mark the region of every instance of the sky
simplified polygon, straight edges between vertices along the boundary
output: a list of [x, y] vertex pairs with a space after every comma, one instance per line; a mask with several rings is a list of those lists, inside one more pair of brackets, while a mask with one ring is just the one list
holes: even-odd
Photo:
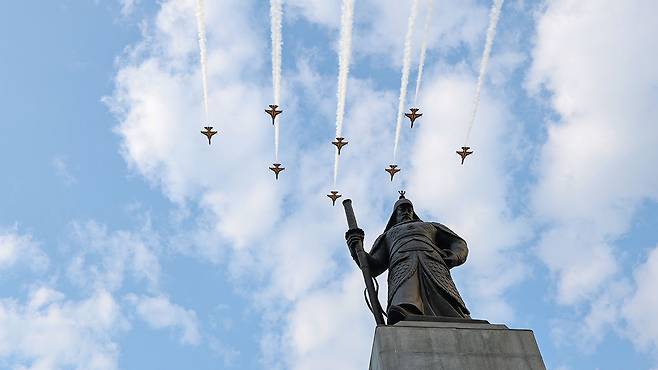
[[[332, 188], [341, 1], [284, 0], [279, 160], [286, 169], [277, 182], [268, 168], [274, 160], [274, 130], [263, 110], [273, 100], [269, 3], [262, 0], [205, 0], [209, 121], [219, 132], [210, 146], [198, 130], [206, 126], [194, 0], [67, 0], [48, 2], [30, 0], [3, 4], [0, 23], [0, 369], [365, 369], [369, 360], [375, 324], [363, 301], [363, 280], [344, 243], [345, 217], [339, 203], [334, 208], [326, 195]], [[436, 0], [429, 28], [427, 58], [418, 104], [423, 114], [411, 130], [403, 120], [397, 161], [402, 170], [392, 183], [384, 169], [392, 159], [405, 34], [413, 0], [356, 0], [343, 133], [350, 144], [342, 150], [336, 189], [351, 200], [369, 246], [383, 230], [399, 191], [404, 188], [421, 218], [445, 224], [469, 242], [469, 260], [452, 275], [473, 317], [533, 331], [548, 369], [658, 369], [658, 242], [658, 49], [656, 45], [658, 3], [653, 0], [509, 0], [504, 3], [470, 143], [475, 152], [461, 166], [455, 150], [462, 146], [471, 113], [491, 2], [483, 0]], [[413, 93], [427, 1], [421, 0], [412, 43], [409, 100]]]

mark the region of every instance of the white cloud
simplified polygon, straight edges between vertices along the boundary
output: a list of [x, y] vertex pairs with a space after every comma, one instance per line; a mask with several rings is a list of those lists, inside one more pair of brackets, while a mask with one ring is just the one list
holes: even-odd
[[635, 267], [630, 277], [617, 276], [615, 281], [607, 282], [606, 288], [599, 294], [590, 299], [586, 308], [564, 312], [563, 318], [552, 320], [551, 327], [553, 339], [556, 345], [564, 348], [574, 346], [584, 353], [590, 354], [595, 352], [598, 346], [610, 332], [622, 338], [626, 338], [634, 344], [636, 348], [642, 351], [655, 354], [658, 349], [658, 326], [651, 318], [658, 309], [658, 300], [655, 293], [655, 284], [658, 279], [658, 246], [650, 250], [642, 263]]
[[552, 319], [550, 328], [554, 344], [559, 348], [577, 348], [581, 353], [592, 354], [611, 331], [621, 337], [625, 337], [626, 325], [625, 318], [623, 314], [624, 301], [628, 299], [632, 286], [628, 280], [622, 278], [614, 282], [610, 282], [604, 291], [591, 299], [587, 308], [575, 310], [562, 310], [560, 317]]
[[655, 104], [658, 99], [658, 51], [649, 47], [658, 31], [658, 26], [652, 17], [658, 10], [658, 3], [651, 1], [622, 2], [590, 0], [586, 1], [559, 0], [547, 3], [537, 17], [537, 33], [531, 70], [528, 76], [528, 89], [539, 97], [547, 96], [559, 118], [547, 122], [547, 138], [536, 166], [538, 180], [532, 195], [532, 210], [543, 229], [537, 248], [538, 255], [550, 270], [555, 281], [557, 302], [573, 308], [573, 318], [565, 322], [571, 334], [560, 339], [592, 351], [610, 331], [629, 338], [638, 348], [655, 351], [658, 340], [658, 329], [648, 319], [658, 308], [654, 297], [657, 266], [655, 249], [649, 254], [647, 261], [634, 270], [626, 265], [644, 253], [637, 244], [621, 249], [618, 244], [628, 233], [640, 208], [647, 203], [654, 204], [658, 198], [658, 168], [654, 165], [658, 154], [658, 128], [652, 123], [658, 121], [658, 109]]
[[658, 128], [651, 123], [658, 120], [656, 85], [658, 81], [658, 51], [649, 47], [658, 31], [658, 24], [651, 18], [658, 10], [658, 3], [651, 1], [622, 2], [593, 0], [583, 1], [561, 0], [547, 3], [537, 20], [537, 37], [528, 84], [532, 91], [538, 92], [543, 88], [549, 93], [552, 107], [560, 115], [556, 122], [548, 122], [548, 137], [537, 166], [538, 182], [533, 192], [533, 210], [546, 228], [538, 243], [538, 253], [557, 279], [557, 297], [560, 303], [573, 304], [592, 300], [618, 271], [617, 266], [620, 255], [613, 245], [627, 230], [638, 207], [646, 200], [658, 200], [658, 170], [654, 162], [658, 155]]
[[294, 19], [298, 17], [303, 17], [311, 22], [336, 29], [340, 28], [341, 2], [337, 1], [307, 0], [288, 0], [285, 5], [284, 11], [286, 12], [286, 15]]
[[65, 299], [64, 294], [44, 286], [35, 289], [25, 303], [7, 299], [0, 300], [0, 357], [13, 368], [24, 369], [42, 370], [66, 368], [83, 370], [108, 370], [117, 369], [118, 347], [113, 340], [116, 333], [122, 330], [125, 326], [119, 307], [109, 292], [101, 290], [94, 292], [89, 298], [77, 301]]
[[[357, 57], [375, 57], [377, 66], [383, 61], [399, 68], [402, 63], [402, 54], [406, 24], [411, 7], [412, 0], [397, 1], [366, 0], [355, 3], [355, 22], [353, 52]], [[481, 46], [477, 43], [483, 40], [482, 25], [487, 23], [487, 6], [472, 0], [447, 0], [435, 3], [433, 21], [430, 28], [428, 42], [428, 50], [443, 53], [465, 45], [476, 55], [481, 54]], [[289, 0], [285, 9], [293, 19], [302, 18], [312, 23], [321, 25], [333, 31], [337, 31], [340, 25], [340, 2], [317, 0]], [[422, 36], [422, 27], [417, 27], [413, 43], [415, 51], [420, 47]], [[421, 14], [426, 10], [426, 2], [421, 0], [419, 10]], [[338, 48], [335, 42], [333, 48]], [[413, 58], [418, 58], [415, 52]]]
[[126, 17], [132, 14], [140, 1], [141, 0], [119, 0], [119, 1], [121, 8], [121, 12], [122, 16]]
[[[126, 305], [116, 301], [114, 294], [126, 291], [128, 299], [124, 301], [148, 324], [155, 329], [174, 328], [181, 331], [180, 340], [182, 344], [201, 344], [199, 325], [195, 311], [172, 302], [159, 288], [161, 269], [158, 256], [161, 250], [159, 236], [151, 229], [149, 217], [142, 217], [145, 225], [133, 231], [111, 230], [93, 221], [73, 224], [64, 244], [59, 250], [63, 265], [68, 265], [68, 276], [79, 288], [73, 295], [54, 287], [60, 282], [59, 271], [53, 271], [46, 278], [48, 284], [37, 281], [30, 274], [20, 277], [31, 288], [26, 300], [7, 297], [0, 299], [0, 363], [15, 369], [48, 370], [52, 369], [109, 370], [118, 369], [119, 336], [129, 330], [133, 316], [125, 317]], [[20, 235], [15, 227], [0, 233], [0, 272], [24, 264], [35, 272], [48, 272], [48, 257], [30, 235]], [[230, 346], [209, 342], [214, 352], [220, 352], [227, 362], [236, 356]], [[126, 284], [129, 277], [132, 284]]]
[[170, 327], [177, 328], [181, 331], [181, 336], [180, 341], [185, 344], [198, 344], [201, 338], [199, 331], [196, 313], [192, 310], [186, 309], [178, 305], [171, 302], [167, 296], [139, 296], [131, 294], [127, 296], [127, 300], [134, 305], [138, 315], [153, 328], [157, 329], [161, 329]]
[[635, 287], [635, 291], [629, 295], [622, 308], [621, 311], [628, 325], [628, 335], [630, 339], [640, 347], [646, 350], [658, 351], [658, 324], [655, 320], [651, 319], [658, 311], [658, 294], [656, 294], [656, 285], [658, 281], [658, 246], [650, 251], [646, 261], [635, 270], [633, 278]]
[[363, 356], [370, 352], [374, 320], [365, 307], [362, 294], [356, 294], [363, 289], [363, 278], [360, 271], [353, 271], [335, 283], [304, 296], [295, 306], [287, 318], [288, 326], [281, 339], [284, 344], [283, 352], [289, 352], [286, 369], [362, 369], [368, 367], [368, 356]]
[[114, 292], [123, 286], [125, 275], [129, 273], [137, 282], [145, 282], [150, 290], [158, 289], [161, 268], [156, 254], [159, 243], [157, 237], [148, 224], [141, 230], [137, 232], [120, 231], [108, 232], [107, 227], [92, 221], [85, 223], [73, 223], [71, 237], [77, 251], [72, 257], [68, 270], [68, 274], [72, 281], [84, 287], [92, 288], [99, 287]]
[[32, 236], [28, 234], [23, 235], [19, 234], [17, 228], [14, 227], [10, 229], [0, 229], [0, 270], [7, 269], [18, 265], [22, 265], [34, 271], [42, 271], [46, 269], [49, 263], [47, 255], [39, 248], [39, 244], [33, 240]]
[[126, 299], [134, 308], [138, 316], [152, 327], [158, 329], [173, 327], [181, 330], [181, 344], [199, 344], [201, 339], [195, 310], [185, 308], [172, 302], [160, 289], [161, 268], [158, 256], [161, 251], [159, 235], [153, 231], [147, 217], [145, 225], [139, 230], [132, 232], [122, 230], [109, 232], [105, 226], [92, 221], [85, 223], [74, 223], [72, 237], [76, 251], [68, 270], [68, 275], [76, 284], [89, 289], [103, 289], [113, 293], [127, 288], [125, 282], [128, 276], [138, 285], [128, 291], [138, 290], [142, 283], [149, 295], [142, 295], [128, 292]]
[[55, 157], [52, 161], [52, 165], [55, 171], [55, 174], [63, 181], [65, 185], [72, 185], [76, 183], [77, 179], [70, 171], [67, 163], [64, 158], [60, 157]]

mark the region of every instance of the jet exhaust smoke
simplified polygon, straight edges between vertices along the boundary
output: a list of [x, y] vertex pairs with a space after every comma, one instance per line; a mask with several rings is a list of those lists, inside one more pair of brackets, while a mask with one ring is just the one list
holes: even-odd
[[[339, 67], [337, 97], [336, 124], [336, 137], [342, 137], [342, 129], [344, 116], [347, 84], [351, 54], [352, 30], [353, 22], [354, 0], [343, 0], [341, 10], [341, 25], [339, 47]], [[338, 150], [336, 150], [333, 182], [335, 187], [337, 178], [339, 161]]]
[[417, 104], [424, 67], [429, 34], [429, 30], [430, 22], [432, 17], [433, 9], [433, 0], [428, 0], [427, 9], [424, 26], [422, 43], [421, 48], [418, 69], [415, 89], [414, 100], [414, 107], [417, 107]]
[[494, 0], [494, 1], [490, 10], [490, 14], [489, 25], [487, 30], [485, 47], [483, 53], [480, 65], [479, 75], [475, 95], [473, 102], [473, 110], [467, 132], [464, 146], [468, 146], [467, 144], [469, 140], [472, 128], [474, 124], [480, 101], [481, 92], [486, 74], [497, 26], [504, 0]]
[[206, 35], [205, 12], [205, 7], [204, 0], [196, 0], [196, 14], [198, 33], [198, 39], [200, 54], [200, 61], [203, 86], [203, 99], [205, 118], [207, 122], [208, 119], [208, 93], [207, 70], [207, 58]]
[[411, 11], [408, 20], [407, 29], [405, 37], [404, 51], [402, 72], [399, 102], [395, 134], [395, 139], [393, 155], [393, 163], [396, 162], [400, 133], [402, 119], [405, 108], [405, 102], [410, 71], [411, 57], [412, 38], [415, 20], [418, 8], [418, 0], [414, 0], [412, 4]]
[[282, 0], [271, 0], [270, 3], [271, 31], [272, 55], [272, 75], [273, 81], [274, 103], [272, 104], [280, 105], [280, 95], [281, 73], [282, 39]]
[[[270, 7], [271, 29], [272, 55], [272, 75], [273, 85], [274, 103], [272, 104], [280, 105], [281, 68], [282, 50], [282, 0], [270, 0]], [[274, 121], [275, 139], [275, 157], [277, 163], [279, 159], [279, 124], [280, 119]]]

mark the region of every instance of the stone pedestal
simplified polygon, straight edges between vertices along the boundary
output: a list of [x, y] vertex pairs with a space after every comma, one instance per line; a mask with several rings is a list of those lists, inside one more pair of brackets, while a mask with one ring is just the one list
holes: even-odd
[[532, 330], [509, 329], [504, 325], [462, 322], [425, 322], [403, 321], [393, 326], [380, 326], [376, 328], [370, 363], [370, 370], [434, 370], [438, 369], [455, 370], [546, 370]]

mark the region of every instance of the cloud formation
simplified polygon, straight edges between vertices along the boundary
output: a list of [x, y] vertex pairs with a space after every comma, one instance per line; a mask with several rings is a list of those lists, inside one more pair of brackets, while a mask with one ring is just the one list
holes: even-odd
[[12, 359], [12, 367], [19, 369], [55, 369], [65, 367], [75, 369], [87, 369], [104, 370], [117, 368], [118, 348], [112, 340], [112, 334], [121, 328], [122, 319], [118, 305], [107, 291], [97, 291], [88, 298], [78, 301], [65, 299], [64, 294], [47, 287], [40, 287], [32, 292], [25, 304], [3, 298], [0, 302], [0, 357]]
[[[652, 1], [617, 2], [613, 1], [578, 1], [561, 0], [547, 3], [537, 17], [537, 32], [527, 84], [530, 92], [549, 102], [556, 115], [546, 121], [547, 137], [536, 164], [537, 182], [531, 192], [532, 210], [536, 222], [542, 229], [535, 251], [551, 272], [557, 303], [572, 308], [576, 318], [567, 324], [571, 332], [578, 331], [577, 342], [592, 350], [611, 331], [627, 337], [641, 349], [655, 351], [658, 340], [658, 330], [646, 320], [657, 308], [650, 287], [656, 280], [656, 250], [644, 251], [653, 246], [632, 244], [625, 240], [643, 207], [658, 201], [658, 170], [654, 162], [658, 155], [658, 128], [652, 123], [657, 121], [658, 52], [651, 45], [658, 28], [652, 17], [658, 10], [658, 4]], [[637, 266], [629, 261], [643, 261]]]
[[649, 123], [658, 120], [658, 111], [655, 102], [658, 97], [655, 87], [658, 82], [658, 51], [646, 48], [658, 30], [658, 25], [650, 20], [650, 15], [658, 10], [658, 4], [651, 1], [620, 3], [612, 1], [575, 1], [562, 0], [549, 3], [537, 20], [537, 36], [528, 84], [533, 91], [544, 89], [549, 93], [551, 106], [559, 116], [557, 120], [547, 122], [548, 141], [542, 147], [537, 169], [538, 181], [532, 195], [533, 210], [539, 221], [547, 226], [538, 244], [539, 255], [557, 277], [557, 298], [562, 303], [571, 304], [590, 299], [597, 294], [618, 271], [618, 261], [622, 257], [614, 247], [616, 242], [628, 229], [639, 206], [644, 202], [658, 200], [658, 170], [653, 162], [658, 155], [658, 127]]
[[198, 344], [201, 339], [198, 326], [196, 314], [193, 310], [189, 310], [172, 303], [167, 296], [138, 296], [130, 293], [126, 298], [130, 303], [134, 305], [138, 315], [153, 328], [160, 329], [172, 327], [177, 328], [181, 331], [181, 336], [180, 341], [184, 344]]
[[[119, 368], [120, 336], [131, 330], [132, 312], [155, 329], [175, 328], [180, 330], [180, 341], [185, 344], [199, 345], [202, 339], [194, 311], [173, 303], [159, 288], [160, 272], [158, 238], [148, 226], [136, 231], [109, 231], [106, 226], [92, 221], [85, 223], [74, 223], [58, 258], [66, 268], [67, 281], [62, 279], [59, 268], [48, 270], [50, 257], [45, 254], [31, 236], [18, 234], [15, 228], [0, 234], [0, 271], [12, 268], [27, 267], [40, 274], [24, 280], [30, 282], [27, 297], [0, 297], [0, 363], [11, 368], [41, 370], [68, 368], [79, 369], [113, 370]], [[73, 294], [57, 286], [66, 287], [69, 282], [78, 288]], [[127, 291], [125, 299], [120, 297]], [[140, 295], [131, 292], [146, 293]]]
[[635, 287], [635, 291], [629, 294], [620, 311], [627, 322], [628, 337], [642, 349], [654, 351], [658, 350], [658, 324], [654, 321], [648, 319], [658, 312], [658, 298], [655, 293], [655, 282], [658, 281], [658, 246], [651, 250], [647, 257], [647, 260], [636, 269], [633, 275]]
[[46, 254], [42, 251], [38, 244], [30, 234], [20, 234], [17, 227], [7, 229], [0, 228], [0, 271], [9, 269], [15, 266], [26, 267], [31, 270], [36, 271], [41, 271], [47, 268], [49, 264], [49, 259]]

